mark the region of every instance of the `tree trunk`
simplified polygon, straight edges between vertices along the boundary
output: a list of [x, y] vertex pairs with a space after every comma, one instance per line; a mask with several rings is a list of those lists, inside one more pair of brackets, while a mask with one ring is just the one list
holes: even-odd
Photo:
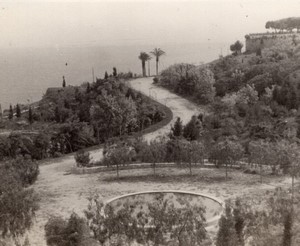
[[99, 127], [97, 126], [95, 126], [96, 130], [97, 142], [99, 145], [100, 143], [100, 134]]
[[146, 77], [146, 70], [145, 65], [145, 61], [142, 61], [142, 71], [143, 77]]
[[159, 61], [157, 57], [156, 62], [156, 74], [158, 77], [158, 63]]
[[117, 164], [117, 177], [119, 180], [119, 164]]
[[260, 182], [262, 183], [263, 182], [262, 177], [262, 164], [260, 164]]
[[150, 61], [148, 61], [148, 76], [150, 77], [151, 76], [150, 73]]
[[226, 182], [228, 178], [228, 165], [226, 161]]

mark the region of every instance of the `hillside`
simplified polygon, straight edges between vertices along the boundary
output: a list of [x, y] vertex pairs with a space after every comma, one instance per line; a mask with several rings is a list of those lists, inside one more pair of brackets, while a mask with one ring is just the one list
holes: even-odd
[[300, 47], [298, 39], [295, 44], [287, 40], [287, 41], [262, 50], [260, 54], [251, 54], [231, 55], [222, 57], [208, 64], [200, 66], [195, 66], [191, 64], [176, 64], [162, 71], [159, 82], [160, 86], [167, 88], [179, 94], [189, 98], [201, 105], [205, 104], [211, 113], [205, 117], [203, 122], [204, 136], [215, 141], [228, 137], [234, 139], [238, 139], [242, 142], [253, 140], [261, 139], [274, 141], [293, 138], [298, 139], [300, 135], [299, 120], [299, 114], [298, 110], [300, 103], [300, 76], [299, 53]]
[[[128, 87], [125, 83], [128, 79], [127, 75], [121, 74], [118, 76], [113, 76], [103, 79], [99, 79], [94, 83], [86, 83], [80, 86], [70, 86], [54, 88], [49, 88], [41, 100], [30, 107], [30, 110], [22, 108], [21, 114], [17, 117], [15, 112], [12, 119], [4, 119], [2, 125], [3, 129], [0, 135], [0, 143], [7, 147], [0, 149], [0, 159], [20, 155], [29, 157], [33, 159], [38, 160], [50, 157], [56, 157], [76, 151], [91, 146], [104, 143], [109, 139], [128, 136], [135, 137], [146, 132], [151, 132], [169, 123], [172, 118], [172, 112], [162, 104], [158, 103], [146, 96]], [[14, 149], [8, 149], [10, 145], [14, 145]]]

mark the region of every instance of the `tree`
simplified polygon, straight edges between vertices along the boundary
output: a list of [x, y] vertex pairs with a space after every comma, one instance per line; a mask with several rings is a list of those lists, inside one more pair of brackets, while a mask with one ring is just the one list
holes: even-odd
[[77, 165], [79, 167], [84, 167], [89, 166], [91, 160], [90, 157], [90, 153], [88, 151], [80, 150], [78, 151], [77, 151], [74, 157]]
[[202, 165], [204, 164], [205, 148], [203, 143], [198, 141], [192, 141], [191, 140], [189, 149], [190, 161], [190, 174], [192, 174], [192, 170], [191, 170], [193, 162], [194, 164], [201, 163]]
[[195, 116], [192, 116], [191, 120], [185, 125], [183, 131], [183, 135], [186, 139], [191, 141], [196, 140], [198, 140], [200, 136], [202, 128], [202, 124], [200, 120]]
[[282, 246], [291, 246], [292, 244], [292, 214], [289, 212], [288, 212], [285, 217], [284, 220], [284, 229], [282, 242]]
[[51, 217], [48, 221], [45, 226], [45, 234], [47, 245], [52, 246], [83, 246], [87, 245], [92, 246], [99, 245], [95, 241], [90, 238], [90, 231], [85, 220], [81, 218], [75, 213], [73, 212], [70, 217], [66, 220], [59, 217]]
[[176, 240], [179, 246], [183, 246], [187, 245], [192, 246], [200, 246], [206, 238], [205, 222], [205, 218], [204, 216], [205, 212], [204, 208], [198, 205], [191, 206], [188, 201], [181, 201], [181, 205], [184, 207], [178, 208], [173, 208], [173, 205], [170, 200], [168, 206], [171, 207], [172, 209], [167, 210], [168, 223], [171, 225], [171, 229], [170, 238]]
[[171, 127], [171, 136], [174, 137], [178, 137], [182, 136], [183, 131], [183, 127], [182, 122], [180, 118], [181, 117], [177, 117], [177, 120], [175, 121], [174, 126]]
[[[136, 220], [133, 214], [133, 207], [126, 203], [118, 210], [114, 209], [113, 206], [109, 205], [104, 206], [104, 204], [100, 201], [98, 196], [94, 196], [89, 198], [89, 204], [87, 210], [84, 211], [86, 217], [88, 221], [89, 228], [93, 233], [93, 237], [103, 245], [123, 245], [126, 240], [129, 246], [137, 237], [137, 233], [141, 230], [136, 225]], [[113, 244], [116, 240], [118, 244]]]
[[249, 163], [254, 163], [259, 165], [260, 167], [260, 181], [262, 184], [263, 178], [262, 180], [263, 170], [263, 166], [265, 158], [265, 157], [268, 153], [267, 147], [265, 142], [261, 141], [259, 142], [250, 142], [249, 145], [248, 149], [249, 151], [249, 159], [250, 157]]
[[113, 76], [116, 77], [117, 77], [117, 71], [116, 67], [113, 67]]
[[106, 70], [105, 73], [104, 79], [108, 79], [109, 75], [108, 77], [108, 74]]
[[150, 52], [150, 53], [154, 55], [156, 60], [156, 75], [158, 75], [158, 65], [160, 56], [165, 55], [165, 52], [159, 48], [155, 48], [154, 50]]
[[109, 150], [108, 150], [104, 159], [104, 164], [105, 162], [108, 166], [113, 165], [111, 166], [116, 166], [117, 177], [119, 180], [119, 167], [121, 164], [124, 165], [129, 161], [130, 153], [130, 148], [126, 146], [118, 145], [114, 145], [112, 146], [111, 146]]
[[63, 80], [62, 87], [66, 87], [66, 83], [65, 78], [63, 75]]
[[218, 142], [214, 148], [213, 148], [211, 153], [212, 159], [218, 160], [217, 161], [217, 163], [221, 165], [225, 163], [226, 179], [227, 181], [228, 177], [228, 165], [233, 164], [234, 164], [239, 160], [242, 158], [244, 152], [243, 148], [238, 142], [234, 142], [228, 139], [225, 139], [225, 140]]
[[16, 117], [19, 118], [21, 117], [21, 111], [20, 106], [18, 103], [16, 106]]
[[202, 104], [206, 104], [210, 103], [214, 100], [215, 92], [214, 84], [215, 84], [214, 74], [208, 66], [202, 65], [190, 69], [187, 74], [185, 80], [182, 84], [183, 88], [182, 88], [184, 92], [188, 95], [194, 95], [196, 100], [200, 103]]
[[55, 109], [55, 121], [58, 123], [62, 122], [61, 121], [61, 113], [58, 106], [56, 106]]
[[140, 52], [140, 54], [138, 58], [141, 60], [142, 64], [142, 71], [143, 77], [146, 77], [146, 65], [145, 67], [146, 61], [148, 61], [152, 58], [145, 52]]
[[166, 152], [165, 149], [165, 144], [162, 142], [154, 140], [153, 139], [144, 151], [143, 156], [144, 154], [144, 159], [151, 163], [152, 163], [153, 170], [154, 176], [156, 173], [156, 164], [164, 160]]
[[[156, 194], [152, 202], [147, 202], [145, 209], [140, 209], [140, 204], [133, 203], [129, 201], [117, 207], [113, 205], [104, 205], [97, 196], [89, 198], [89, 203], [88, 208], [85, 212], [89, 227], [93, 233], [94, 238], [98, 240], [103, 245], [124, 245], [125, 241], [129, 245], [133, 245], [132, 243], [140, 245], [151, 245], [155, 246], [167, 244], [185, 246], [198, 246], [207, 244], [202, 244], [205, 239], [207, 239], [205, 227], [205, 208], [198, 205], [192, 207], [188, 201], [177, 198], [176, 202], [181, 204], [175, 206], [175, 201], [166, 197], [165, 194]], [[112, 244], [115, 242], [119, 242], [121, 238], [122, 244]]]
[[34, 140], [35, 151], [33, 152], [34, 159], [40, 160], [45, 158], [48, 157], [48, 153], [51, 146], [51, 137], [46, 132], [42, 133], [42, 132], [38, 134]]
[[10, 105], [8, 118], [11, 120], [13, 119], [13, 110], [12, 105]]
[[91, 89], [90, 83], [88, 81], [87, 83], [86, 92], [87, 94], [90, 93]]
[[241, 54], [241, 51], [243, 47], [243, 45], [240, 41], [236, 41], [234, 44], [230, 45], [230, 49], [233, 53], [234, 52], [235, 55]]
[[246, 217], [243, 211], [243, 206], [240, 199], [238, 197], [235, 202], [235, 206], [233, 209], [233, 214], [235, 223], [234, 228], [235, 226], [235, 230], [237, 237], [237, 241], [238, 239], [239, 246], [243, 246], [244, 244], [244, 232]]
[[18, 179], [22, 186], [26, 187], [33, 184], [37, 179], [39, 172], [39, 168], [38, 163], [29, 159], [26, 159], [19, 157], [18, 158], [5, 162], [5, 165], [6, 169], [14, 173]]
[[28, 115], [28, 120], [31, 125], [33, 122], [33, 114], [31, 106], [29, 106]]
[[238, 240], [235, 229], [235, 223], [234, 218], [232, 214], [232, 210], [229, 204], [230, 203], [226, 203], [225, 210], [225, 214], [221, 216], [220, 220], [219, 221], [219, 230], [217, 234], [216, 246], [239, 246], [238, 241]]
[[32, 189], [24, 189], [18, 179], [18, 177], [13, 171], [0, 167], [0, 175], [1, 179], [0, 186], [0, 228], [1, 236], [4, 237], [9, 236], [17, 241], [18, 237], [24, 235], [27, 230], [31, 227], [33, 223], [33, 219], [38, 208], [38, 199], [36, 195]]

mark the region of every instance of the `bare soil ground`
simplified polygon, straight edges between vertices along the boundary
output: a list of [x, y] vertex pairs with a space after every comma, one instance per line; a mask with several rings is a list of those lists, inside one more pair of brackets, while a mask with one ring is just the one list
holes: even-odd
[[[40, 208], [36, 215], [36, 221], [29, 235], [30, 242], [32, 246], [45, 246], [46, 244], [44, 237], [44, 226], [49, 217], [54, 215], [59, 216], [68, 217], [73, 211], [81, 215], [88, 203], [87, 198], [92, 194], [97, 193], [105, 201], [116, 196], [135, 192], [151, 190], [181, 190], [197, 192], [208, 194], [221, 199], [225, 199], [243, 195], [263, 195], [267, 190], [271, 190], [278, 186], [286, 186], [289, 179], [282, 177], [265, 177], [264, 184], [260, 184], [258, 175], [254, 175], [244, 174], [237, 170], [230, 171], [230, 179], [225, 182], [225, 173], [223, 169], [194, 169], [190, 177], [188, 169], [168, 168], [157, 168], [157, 175], [152, 175], [152, 169], [125, 170], [120, 172], [121, 178], [116, 180], [116, 173], [114, 172], [87, 174], [80, 175], [70, 174], [69, 170], [75, 165], [74, 156], [70, 155], [61, 158], [44, 161], [40, 168], [40, 174], [37, 181], [33, 187], [40, 197]], [[197, 106], [190, 102], [161, 88], [156, 87], [152, 85], [152, 78], [134, 80], [130, 83], [132, 87], [143, 92], [144, 94], [149, 95], [149, 89], [156, 100], [171, 108], [175, 119], [178, 115], [185, 124], [190, 119], [192, 115], [201, 111]], [[170, 124], [154, 133], [146, 134], [145, 139], [150, 140], [161, 135], [168, 133], [170, 128]], [[91, 154], [95, 160], [102, 157], [102, 149], [91, 150]]]

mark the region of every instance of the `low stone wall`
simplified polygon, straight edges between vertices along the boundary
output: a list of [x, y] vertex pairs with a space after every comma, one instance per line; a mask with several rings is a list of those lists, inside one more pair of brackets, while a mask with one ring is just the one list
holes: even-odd
[[[80, 167], [74, 166], [70, 171], [71, 173], [76, 174], [88, 174], [102, 172], [116, 171], [116, 167], [115, 166], [111, 167], [103, 166], [83, 167]], [[153, 164], [151, 163], [135, 163], [133, 164], [119, 165], [119, 171], [124, 170], [142, 169], [149, 168], [153, 168]], [[188, 164], [185, 163], [179, 164], [171, 162], [167, 162], [169, 163], [156, 163], [156, 168], [165, 168], [169, 167], [184, 168], [188, 168]], [[215, 168], [216, 166], [215, 164], [211, 163], [209, 163], [207, 159], [204, 164], [198, 163], [200, 164], [192, 164], [192, 169], [199, 168]], [[230, 166], [231, 169], [240, 169], [240, 167], [247, 164], [248, 163], [242, 163], [242, 162], [238, 164], [233, 166]]]
[[201, 193], [192, 192], [188, 191], [174, 190], [167, 190], [157, 191], [149, 190], [151, 191], [147, 191], [132, 193], [123, 195], [115, 197], [106, 201], [105, 204], [108, 204], [120, 199], [143, 194], [160, 193], [172, 193], [185, 194], [199, 196], [210, 199], [214, 201], [220, 205], [221, 208], [222, 206], [222, 211], [220, 214], [213, 217], [207, 221], [206, 222], [206, 229], [208, 230], [217, 225], [217, 223], [222, 215], [225, 207], [225, 203], [221, 200], [209, 195]]

